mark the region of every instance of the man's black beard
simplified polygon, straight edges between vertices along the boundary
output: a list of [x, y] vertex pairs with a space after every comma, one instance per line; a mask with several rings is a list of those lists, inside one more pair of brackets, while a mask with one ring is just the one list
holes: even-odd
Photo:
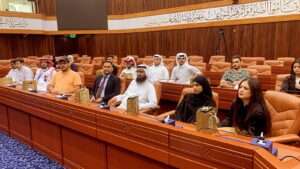
[[146, 81], [147, 80], [147, 76], [142, 76], [144, 77], [137, 77], [136, 80], [137, 83], [142, 83]]

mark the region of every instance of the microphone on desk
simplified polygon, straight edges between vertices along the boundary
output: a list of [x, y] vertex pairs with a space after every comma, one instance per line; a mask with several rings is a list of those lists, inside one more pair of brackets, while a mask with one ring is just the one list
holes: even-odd
[[251, 140], [251, 144], [256, 145], [265, 149], [271, 153], [275, 156], [277, 156], [278, 152], [278, 149], [274, 147], [273, 148], [273, 144], [272, 141], [266, 140], [265, 140], [263, 132], [260, 133], [262, 134], [258, 137], [254, 138]]

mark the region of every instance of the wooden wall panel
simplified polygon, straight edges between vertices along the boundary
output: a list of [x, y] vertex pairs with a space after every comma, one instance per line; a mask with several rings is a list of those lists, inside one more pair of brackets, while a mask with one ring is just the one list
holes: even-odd
[[36, 0], [38, 8], [39, 13], [41, 13], [47, 16], [56, 16], [56, 0]]
[[55, 53], [54, 48], [54, 40], [53, 42], [54, 37], [49, 36], [37, 35], [9, 35], [1, 34], [0, 37], [0, 59], [6, 59], [16, 57], [20, 57], [32, 55], [36, 55], [40, 56], [46, 54], [53, 54]]
[[154, 10], [159, 9], [176, 7], [185, 5], [196, 4], [207, 2], [216, 1], [222, 1], [220, 0], [165, 0], [161, 1], [157, 0], [109, 0], [108, 3], [109, 10], [109, 14], [116, 14], [114, 15], [120, 14], [124, 14], [140, 12]]
[[[223, 54], [229, 56], [228, 61], [233, 54], [239, 54], [242, 56], [253, 57], [265, 57], [269, 59], [275, 59], [278, 57], [297, 57], [300, 53], [300, 49], [297, 44], [300, 42], [300, 21], [293, 21], [289, 22], [285, 22], [258, 24], [230, 26], [222, 27], [201, 28], [178, 30], [151, 32], [120, 34], [107, 34], [88, 36], [79, 36], [78, 44], [79, 42], [78, 52], [82, 54], [87, 54], [93, 56], [99, 56], [111, 54], [116, 54], [122, 57], [126, 56], [128, 54], [136, 54], [142, 57], [148, 55], [159, 53], [167, 56], [174, 55], [178, 52], [184, 51], [191, 55], [196, 54], [204, 56], [206, 61], [208, 60], [209, 56], [216, 54]], [[224, 29], [227, 49], [227, 54], [223, 39], [220, 40], [221, 42], [218, 48], [218, 42], [221, 36], [218, 33], [220, 29]], [[219, 52], [215, 49], [220, 48]]]

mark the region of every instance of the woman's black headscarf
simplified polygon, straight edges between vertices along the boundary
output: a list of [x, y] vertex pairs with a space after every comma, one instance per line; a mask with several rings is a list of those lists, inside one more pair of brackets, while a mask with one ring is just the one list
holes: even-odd
[[214, 103], [212, 91], [208, 81], [204, 76], [198, 75], [193, 81], [202, 86], [203, 89], [201, 93], [197, 94], [187, 94], [179, 104], [176, 109], [175, 113], [176, 119], [185, 122], [195, 122], [196, 114], [197, 110], [201, 107], [206, 106], [215, 106], [215, 101]]

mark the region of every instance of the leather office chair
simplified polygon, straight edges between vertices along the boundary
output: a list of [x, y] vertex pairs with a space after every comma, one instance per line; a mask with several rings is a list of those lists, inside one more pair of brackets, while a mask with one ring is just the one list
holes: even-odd
[[92, 61], [92, 64], [97, 65], [102, 65], [105, 59], [104, 57], [94, 57]]
[[80, 76], [82, 84], [83, 87], [85, 84], [85, 76], [83, 72], [77, 72]]
[[176, 56], [170, 56], [167, 58], [174, 60], [175, 61], [176, 60]]
[[295, 58], [293, 57], [280, 57], [276, 59], [284, 62], [284, 66], [291, 66], [291, 65], [295, 60]]
[[276, 76], [275, 89], [276, 91], [280, 91], [281, 90], [283, 81], [290, 75], [288, 74], [279, 74], [277, 75]]
[[198, 63], [191, 62], [190, 64], [194, 66], [200, 70], [201, 72], [205, 72], [207, 68], [207, 64], [203, 62], [196, 62]]
[[25, 58], [30, 59], [32, 59], [35, 60], [40, 58], [37, 56], [28, 56]]
[[191, 62], [198, 63], [202, 63], [203, 61], [203, 56], [194, 55], [190, 55], [192, 56], [189, 56], [189, 63], [193, 63]]
[[215, 63], [211, 64], [210, 71], [213, 72], [224, 72], [231, 69], [231, 63], [227, 62], [213, 62]]
[[246, 68], [247, 67], [253, 65], [257, 65], [257, 60], [253, 57], [241, 57], [241, 66]]
[[10, 67], [10, 60], [0, 60], [0, 65], [4, 67]]
[[91, 61], [91, 57], [86, 55], [83, 55], [80, 59], [80, 63], [83, 64], [90, 64]]
[[256, 69], [258, 73], [258, 75], [271, 75], [271, 66], [267, 65], [252, 65], [247, 67], [251, 69]]
[[248, 71], [250, 75], [250, 77], [255, 78], [257, 78], [258, 72], [256, 69], [248, 68], [243, 68]]
[[281, 92], [275, 91], [268, 91], [264, 93], [265, 102], [266, 100], [266, 105], [270, 113], [272, 126], [271, 131], [271, 137], [267, 139], [269, 139], [275, 142], [287, 143], [296, 142], [300, 141], [300, 137], [298, 136], [300, 129], [300, 99], [296, 96], [289, 94]]
[[29, 59], [25, 58], [24, 60], [24, 64], [29, 67], [31, 68], [35, 67], [39, 67], [38, 66], [40, 62], [39, 60], [35, 59]]
[[153, 59], [151, 58], [140, 58], [140, 59], [142, 63], [147, 65], [150, 66], [153, 64]]
[[79, 61], [80, 55], [78, 54], [70, 54], [73, 56], [74, 62], [75, 63], [79, 63]]
[[212, 64], [216, 62], [225, 62], [225, 56], [223, 55], [212, 55], [214, 56], [210, 56], [209, 63], [210, 64]]
[[284, 61], [278, 60], [265, 60], [264, 63], [264, 65], [275, 66], [284, 66]]
[[78, 71], [84, 73], [84, 75], [92, 75], [94, 72], [94, 65], [92, 64], [78, 64]]

